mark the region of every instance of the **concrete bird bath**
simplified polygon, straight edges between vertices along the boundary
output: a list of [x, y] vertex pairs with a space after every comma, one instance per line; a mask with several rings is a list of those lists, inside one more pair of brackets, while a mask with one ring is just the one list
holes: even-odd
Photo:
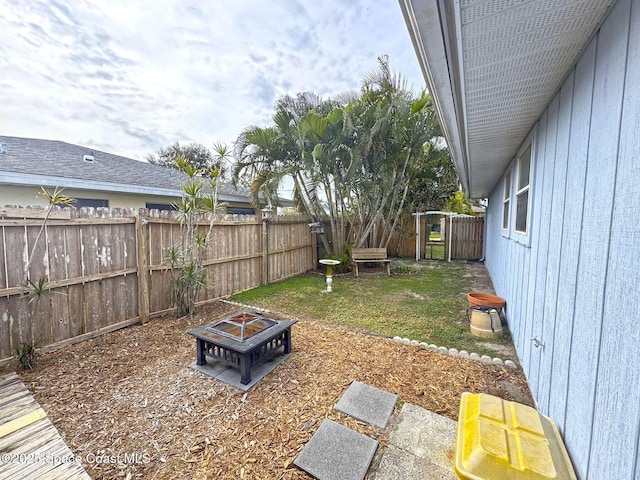
[[322, 259], [318, 261], [327, 267], [326, 279], [327, 287], [326, 292], [328, 293], [332, 292], [332, 277], [333, 267], [341, 263], [340, 261], [331, 259]]

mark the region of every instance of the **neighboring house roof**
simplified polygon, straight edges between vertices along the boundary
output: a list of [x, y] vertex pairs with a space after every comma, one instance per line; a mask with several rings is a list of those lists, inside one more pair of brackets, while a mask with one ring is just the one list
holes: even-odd
[[[0, 184], [25, 185], [72, 188], [125, 193], [181, 197], [181, 183], [186, 177], [177, 170], [155, 165], [81, 146], [59, 141], [4, 136], [0, 136], [0, 144], [6, 145], [0, 153]], [[248, 203], [250, 198], [248, 189], [241, 187], [234, 188], [230, 185], [222, 184], [219, 188], [220, 200], [228, 202]], [[85, 156], [92, 156], [92, 161], [85, 160]]]
[[489, 194], [565, 78], [612, 4], [612, 0], [523, 0], [516, 2], [500, 0], [467, 0], [463, 2], [446, 0], [400, 0], [402, 11], [463, 187], [471, 198], [483, 198]]

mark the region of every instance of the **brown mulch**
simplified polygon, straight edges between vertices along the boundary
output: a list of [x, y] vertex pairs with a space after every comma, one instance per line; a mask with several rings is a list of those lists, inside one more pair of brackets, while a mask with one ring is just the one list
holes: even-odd
[[195, 359], [195, 340], [185, 332], [238, 308], [224, 303], [216, 303], [204, 308], [192, 319], [158, 318], [145, 325], [131, 327], [42, 356], [35, 371], [22, 373], [21, 377], [54, 423], [69, 446], [84, 462], [88, 473], [95, 479], [204, 479], [208, 478], [259, 479], [307, 479], [311, 477], [291, 464], [326, 417], [377, 439], [384, 447], [388, 440], [386, 432], [337, 412], [333, 408], [350, 384], [357, 380], [398, 394], [401, 402], [409, 402], [453, 419], [457, 418], [460, 394], [465, 391], [490, 393], [511, 400], [531, 402], [523, 372], [448, 356], [330, 325], [301, 320], [292, 329], [292, 356], [246, 393], [187, 368]]

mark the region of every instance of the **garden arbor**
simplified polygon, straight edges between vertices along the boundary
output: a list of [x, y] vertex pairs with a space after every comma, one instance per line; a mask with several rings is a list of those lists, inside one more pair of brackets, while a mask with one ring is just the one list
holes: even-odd
[[[436, 211], [428, 211], [424, 212], [418, 212], [414, 213], [416, 225], [416, 261], [419, 261], [421, 257], [421, 247], [423, 243], [421, 235], [421, 231], [420, 224], [422, 216], [437, 215], [441, 215], [446, 217], [445, 221], [449, 223], [449, 232], [453, 232], [453, 222], [454, 218], [474, 218], [473, 216], [454, 212]], [[452, 260], [453, 240], [453, 235], [450, 234], [444, 238], [447, 243], [447, 254], [445, 259], [449, 262]]]

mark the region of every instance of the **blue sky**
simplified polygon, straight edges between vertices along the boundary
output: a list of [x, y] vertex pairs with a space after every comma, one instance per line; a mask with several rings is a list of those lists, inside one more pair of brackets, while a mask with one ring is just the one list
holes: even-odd
[[173, 142], [198, 142], [210, 147], [217, 141], [232, 143], [247, 125], [269, 125], [275, 101], [281, 96], [311, 90], [324, 98], [358, 88], [364, 75], [377, 67], [377, 56], [388, 53], [392, 69], [400, 72], [417, 91], [425, 86], [397, 0], [264, 1], [254, 0], [210, 1], [150, 0], [71, 1], [0, 0], [0, 134], [60, 140], [139, 159]]

